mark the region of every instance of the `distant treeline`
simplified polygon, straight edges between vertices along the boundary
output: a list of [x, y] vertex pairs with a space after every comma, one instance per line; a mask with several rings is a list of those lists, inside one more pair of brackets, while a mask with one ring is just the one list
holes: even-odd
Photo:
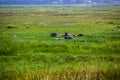
[[27, 4], [91, 4], [104, 3], [120, 3], [120, 0], [0, 0], [0, 4], [24, 4], [22, 5]]

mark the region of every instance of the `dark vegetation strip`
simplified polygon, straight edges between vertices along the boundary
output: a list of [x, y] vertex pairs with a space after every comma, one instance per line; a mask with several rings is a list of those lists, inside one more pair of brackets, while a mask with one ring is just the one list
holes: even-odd
[[37, 72], [25, 73], [17, 73], [13, 71], [9, 71], [0, 73], [0, 79], [11, 80], [17, 80], [15, 79], [24, 80], [28, 79], [30, 80], [34, 80], [32, 79], [37, 80], [118, 80], [120, 79], [120, 75], [119, 72], [120, 70], [117, 70], [115, 68], [114, 72], [113, 70], [108, 70], [110, 69], [105, 70], [101, 69], [103, 70], [90, 71], [86, 69], [81, 70], [77, 71], [68, 70], [61, 72], [56, 72], [52, 74], [50, 74], [42, 72], [39, 72], [35, 73]]

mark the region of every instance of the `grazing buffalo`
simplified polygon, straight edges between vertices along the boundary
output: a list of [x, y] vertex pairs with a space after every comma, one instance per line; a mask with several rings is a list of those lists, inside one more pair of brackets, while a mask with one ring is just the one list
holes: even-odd
[[67, 39], [72, 39], [73, 37], [73, 35], [67, 33], [67, 32], [64, 34], [64, 38]]
[[79, 34], [76, 36], [83, 36], [83, 34]]
[[52, 38], [53, 37], [56, 37], [57, 35], [57, 33], [51, 33]]

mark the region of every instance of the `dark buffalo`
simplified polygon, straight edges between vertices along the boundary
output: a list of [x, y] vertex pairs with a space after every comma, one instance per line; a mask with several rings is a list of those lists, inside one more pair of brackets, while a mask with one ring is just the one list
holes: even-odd
[[83, 34], [79, 34], [76, 36], [83, 36]]
[[67, 33], [67, 32], [64, 34], [64, 38], [67, 39], [72, 39], [73, 37], [73, 35]]
[[56, 37], [57, 35], [57, 33], [51, 33], [52, 38], [53, 37]]

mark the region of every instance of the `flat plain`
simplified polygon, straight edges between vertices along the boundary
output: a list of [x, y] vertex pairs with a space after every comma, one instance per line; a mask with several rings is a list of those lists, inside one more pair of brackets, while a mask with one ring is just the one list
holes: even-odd
[[[101, 6], [0, 6], [0, 80], [120, 80], [120, 5], [103, 5]], [[76, 36], [72, 39], [65, 39], [62, 36], [52, 37], [49, 35], [54, 32], [62, 34], [66, 32], [76, 35], [79, 34], [83, 34], [83, 36]]]

